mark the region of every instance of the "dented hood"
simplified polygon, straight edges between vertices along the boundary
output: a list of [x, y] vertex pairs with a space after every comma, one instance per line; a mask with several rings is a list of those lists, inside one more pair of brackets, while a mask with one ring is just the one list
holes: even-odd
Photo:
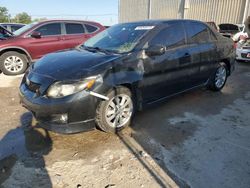
[[77, 79], [87, 76], [89, 72], [95, 72], [101, 65], [106, 64], [120, 57], [122, 55], [107, 54], [96, 52], [91, 52], [84, 50], [77, 49], [74, 49], [53, 53], [45, 56], [41, 59], [32, 65], [32, 72], [38, 74], [53, 78], [54, 80]]

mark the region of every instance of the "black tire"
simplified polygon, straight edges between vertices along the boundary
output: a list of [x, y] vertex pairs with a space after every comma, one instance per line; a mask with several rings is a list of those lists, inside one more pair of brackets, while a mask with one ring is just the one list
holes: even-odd
[[[218, 91], [222, 90], [226, 83], [228, 75], [228, 69], [227, 65], [223, 62], [219, 63], [219, 64], [213, 76], [212, 75], [212, 79], [210, 81], [209, 89], [213, 91]], [[216, 79], [217, 76], [216, 76], [218, 72], [219, 68], [220, 70], [221, 68], [225, 69], [226, 73], [225, 75], [225, 79], [223, 83], [224, 84], [222, 84], [218, 86], [216, 83], [217, 80]]]
[[[6, 52], [0, 56], [0, 69], [4, 74], [9, 75], [18, 75], [24, 73], [28, 66], [28, 59], [26, 55], [13, 51], [8, 51], [10, 52]], [[7, 58], [11, 57], [14, 56], [20, 59], [20, 61], [22, 64], [22, 68], [19, 70], [15, 72], [13, 71], [11, 71], [6, 68], [4, 63]]]
[[[128, 88], [120, 86], [116, 88], [108, 93], [107, 96], [110, 99], [106, 101], [101, 101], [97, 107], [96, 111], [96, 115], [95, 120], [97, 127], [103, 131], [106, 132], [116, 133], [120, 131], [126, 127], [130, 125], [131, 121], [134, 111], [134, 103], [132, 97], [131, 91]], [[120, 95], [123, 94], [129, 96], [131, 100], [132, 104], [132, 113], [128, 122], [122, 126], [120, 127], [114, 127], [110, 126], [105, 117], [106, 111], [107, 108], [110, 101], [116, 96]]]

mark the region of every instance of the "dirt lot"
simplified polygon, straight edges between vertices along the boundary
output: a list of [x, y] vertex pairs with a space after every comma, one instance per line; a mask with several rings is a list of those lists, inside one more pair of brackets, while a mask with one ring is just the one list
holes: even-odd
[[62, 135], [49, 132], [33, 127], [34, 122], [30, 113], [19, 105], [18, 94], [18, 87], [21, 77], [8, 77], [0, 74], [0, 187], [108, 187], [193, 187], [197, 188], [204, 187], [220, 187], [244, 188], [250, 186], [250, 64], [237, 64], [236, 70], [221, 93], [215, 93], [205, 90], [198, 90], [175, 97], [163, 104], [144, 111], [137, 114], [133, 121], [132, 127], [125, 130], [119, 135], [112, 135], [97, 131], [71, 135]]

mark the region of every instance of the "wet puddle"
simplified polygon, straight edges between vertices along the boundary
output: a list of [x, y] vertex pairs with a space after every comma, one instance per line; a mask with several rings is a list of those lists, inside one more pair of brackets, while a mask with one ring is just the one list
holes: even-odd
[[0, 141], [0, 160], [12, 155], [15, 155], [19, 157], [26, 156], [34, 152], [44, 152], [50, 148], [51, 144], [51, 140], [49, 135], [47, 131], [31, 128], [32, 117], [31, 113], [24, 113], [21, 117], [21, 125], [15, 129], [10, 130]]

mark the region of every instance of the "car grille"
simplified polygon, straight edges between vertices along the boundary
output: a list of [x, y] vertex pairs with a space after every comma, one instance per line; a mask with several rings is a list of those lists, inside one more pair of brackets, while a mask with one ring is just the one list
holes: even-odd
[[248, 55], [245, 53], [241, 53], [241, 57], [244, 58], [250, 58], [246, 56]]

